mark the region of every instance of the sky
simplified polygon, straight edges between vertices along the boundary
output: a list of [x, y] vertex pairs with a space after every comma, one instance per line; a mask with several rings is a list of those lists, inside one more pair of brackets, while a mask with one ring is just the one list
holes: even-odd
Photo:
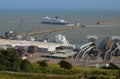
[[120, 0], [0, 0], [0, 9], [115, 9], [120, 10]]

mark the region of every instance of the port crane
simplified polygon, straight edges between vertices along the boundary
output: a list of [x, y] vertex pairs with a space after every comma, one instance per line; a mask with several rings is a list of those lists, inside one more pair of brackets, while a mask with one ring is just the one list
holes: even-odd
[[19, 24], [16, 30], [14, 29], [15, 30], [10, 30], [10, 31], [5, 33], [5, 38], [16, 37], [18, 34], [18, 32], [21, 28], [23, 21], [23, 19], [21, 19]]
[[[21, 19], [17, 29], [15, 30], [18, 31], [20, 30], [23, 23], [23, 19]], [[18, 34], [18, 32], [16, 32], [15, 35], [16, 37]]]

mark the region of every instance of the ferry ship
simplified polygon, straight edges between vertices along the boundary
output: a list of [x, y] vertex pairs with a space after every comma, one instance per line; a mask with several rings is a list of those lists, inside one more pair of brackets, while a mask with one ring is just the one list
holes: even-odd
[[63, 25], [67, 25], [69, 23], [65, 21], [66, 20], [60, 19], [56, 16], [55, 18], [51, 18], [47, 16], [43, 18], [42, 23], [45, 24], [56, 24]]

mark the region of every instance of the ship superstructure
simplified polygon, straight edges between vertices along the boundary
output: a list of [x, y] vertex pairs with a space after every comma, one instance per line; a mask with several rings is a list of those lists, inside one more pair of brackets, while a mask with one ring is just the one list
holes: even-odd
[[46, 17], [45, 16], [41, 22], [45, 24], [54, 24], [65, 25], [69, 23], [65, 21], [66, 20], [60, 19], [56, 16], [55, 18], [51, 18], [47, 16]]

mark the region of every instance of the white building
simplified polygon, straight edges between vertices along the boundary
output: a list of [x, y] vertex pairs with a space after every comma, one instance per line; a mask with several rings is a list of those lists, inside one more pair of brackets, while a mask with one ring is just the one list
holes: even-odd
[[56, 50], [56, 47], [62, 46], [66, 46], [66, 44], [57, 43], [53, 43], [45, 42], [47, 43], [43, 42], [37, 42], [33, 41], [19, 40], [12, 40], [4, 39], [0, 39], [0, 46], [8, 46], [8, 45], [12, 47], [21, 46], [25, 47], [28, 46], [37, 46], [38, 47], [38, 51], [41, 52], [51, 52]]

